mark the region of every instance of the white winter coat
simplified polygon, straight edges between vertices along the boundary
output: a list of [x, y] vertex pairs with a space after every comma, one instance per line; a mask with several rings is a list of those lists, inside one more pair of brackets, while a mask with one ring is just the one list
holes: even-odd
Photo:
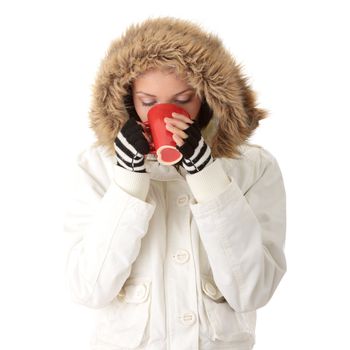
[[188, 175], [180, 166], [180, 173], [172, 166], [161, 165], [149, 157], [145, 162], [147, 173], [139, 174], [130, 172], [116, 165], [114, 157], [108, 156], [102, 146], [91, 146], [79, 155], [74, 173], [72, 199], [68, 205], [65, 218], [65, 232], [68, 244], [66, 269], [67, 285], [74, 301], [96, 310], [96, 329], [91, 338], [91, 350], [145, 349], [162, 350], [227, 349], [244, 350], [251, 349], [255, 341], [256, 310], [269, 301], [286, 270], [284, 250], [286, 223], [286, 202], [284, 184], [278, 163], [272, 154], [260, 146], [246, 144], [241, 146], [242, 155], [240, 159], [219, 158], [196, 175]]

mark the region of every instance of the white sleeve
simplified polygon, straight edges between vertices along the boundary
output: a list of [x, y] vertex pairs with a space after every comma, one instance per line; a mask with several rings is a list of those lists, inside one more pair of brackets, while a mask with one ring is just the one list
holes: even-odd
[[[201, 239], [206, 250], [212, 270], [215, 283], [231, 307], [238, 312], [245, 312], [255, 310], [263, 306], [269, 301], [280, 281], [286, 271], [286, 261], [284, 253], [286, 226], [286, 201], [284, 184], [279, 166], [275, 158], [267, 150], [262, 149], [260, 155], [262, 171], [257, 179], [244, 194], [239, 187], [234, 178], [230, 176], [230, 184], [212, 199], [195, 204], [191, 204], [191, 209], [198, 227]], [[222, 167], [219, 172], [224, 172]]]
[[214, 198], [219, 194], [225, 191], [230, 183], [230, 179], [223, 169], [219, 159], [215, 159], [210, 165], [208, 165], [198, 172], [193, 174], [186, 174], [186, 180], [197, 202], [204, 202], [210, 200]]
[[[93, 167], [86, 163], [86, 159], [80, 155], [77, 160], [76, 167], [73, 172], [73, 179], [72, 194], [65, 209], [64, 230], [67, 246], [65, 272], [67, 287], [70, 292], [73, 301], [93, 308], [99, 308], [105, 306], [117, 295], [131, 271], [131, 265], [136, 259], [140, 250], [142, 237], [147, 233], [149, 222], [153, 214], [155, 206], [133, 196], [117, 184], [116, 178], [112, 179], [107, 189], [100, 183], [96, 174], [92, 172]], [[145, 177], [150, 175], [145, 173]]]

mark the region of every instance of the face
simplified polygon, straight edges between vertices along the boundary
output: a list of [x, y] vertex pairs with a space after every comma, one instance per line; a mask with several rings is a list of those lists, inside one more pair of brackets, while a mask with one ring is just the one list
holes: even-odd
[[135, 109], [140, 118], [143, 122], [147, 120], [147, 114], [149, 109], [156, 104], [163, 103], [172, 103], [177, 105], [186, 110], [190, 115], [192, 119], [196, 119], [201, 105], [201, 99], [195, 94], [195, 90], [188, 85], [185, 81], [181, 79], [174, 73], [169, 71], [156, 69], [149, 71], [143, 74], [136, 79], [132, 87], [133, 99]]

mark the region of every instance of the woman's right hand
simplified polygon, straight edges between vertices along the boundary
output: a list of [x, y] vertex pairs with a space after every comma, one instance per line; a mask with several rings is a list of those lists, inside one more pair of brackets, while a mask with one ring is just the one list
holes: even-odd
[[150, 152], [150, 148], [149, 143], [145, 136], [143, 128], [134, 118], [129, 118], [119, 132], [114, 142], [114, 146], [116, 153], [117, 161], [117, 165], [118, 165], [130, 171], [139, 172], [146, 172], [144, 162], [144, 156]]

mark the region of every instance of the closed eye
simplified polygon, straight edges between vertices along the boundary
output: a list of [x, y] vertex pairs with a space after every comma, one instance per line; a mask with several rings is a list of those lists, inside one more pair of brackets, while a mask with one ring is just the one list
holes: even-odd
[[[191, 98], [190, 98], [186, 100], [176, 100], [173, 102], [181, 104], [185, 104], [191, 101]], [[154, 102], [150, 102], [148, 103], [142, 102], [142, 105], [145, 106], [151, 106], [156, 103]]]
[[142, 105], [145, 106], [151, 106], [156, 102], [146, 103], [142, 102]]
[[176, 103], [185, 104], [191, 101], [191, 98], [190, 98], [186, 100], [179, 100], [175, 101]]

